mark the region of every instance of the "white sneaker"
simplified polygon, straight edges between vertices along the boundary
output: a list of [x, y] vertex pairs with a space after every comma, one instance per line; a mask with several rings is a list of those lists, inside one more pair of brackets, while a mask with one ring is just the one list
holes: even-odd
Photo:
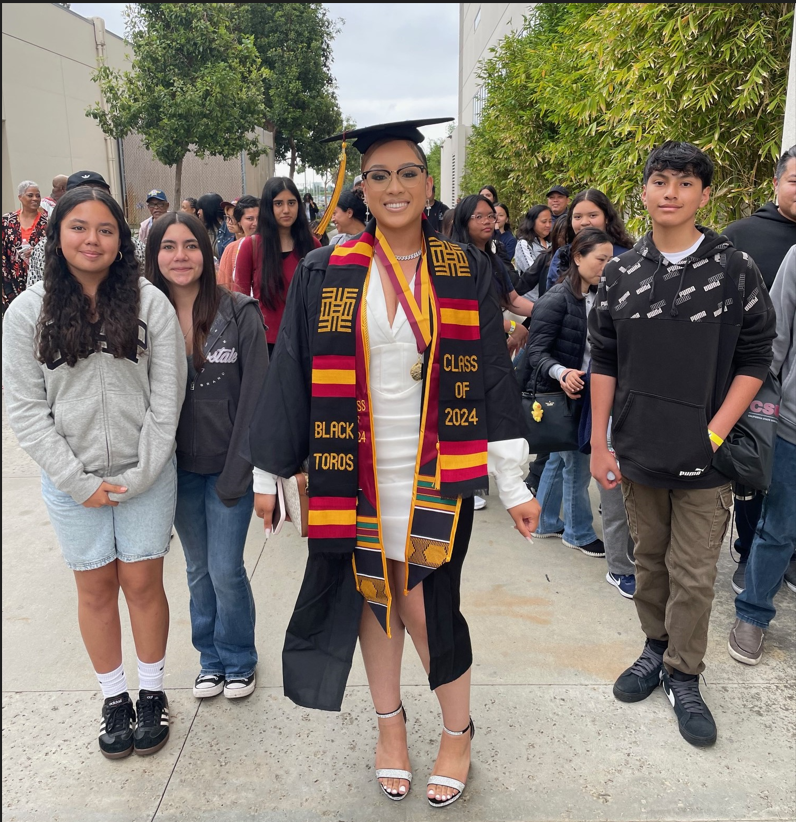
[[480, 510], [486, 507], [486, 500], [480, 496], [474, 495], [474, 510]]

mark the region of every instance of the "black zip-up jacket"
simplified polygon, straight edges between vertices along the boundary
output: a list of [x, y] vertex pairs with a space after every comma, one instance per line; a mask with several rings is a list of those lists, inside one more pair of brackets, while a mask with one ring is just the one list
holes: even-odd
[[248, 488], [252, 481], [252, 464], [240, 455], [242, 441], [248, 437], [248, 428], [268, 369], [268, 356], [263, 319], [256, 299], [224, 289], [218, 309], [203, 349], [206, 360], [201, 370], [196, 373], [189, 358], [188, 385], [177, 431], [177, 456], [179, 469], [201, 474], [221, 473], [215, 486], [219, 499], [231, 508]]
[[630, 481], [661, 488], [712, 488], [730, 481], [712, 467], [712, 449], [706, 426], [724, 401], [734, 376], [745, 375], [764, 380], [771, 362], [776, 319], [763, 279], [749, 254], [735, 250], [727, 238], [697, 225], [705, 237], [695, 254], [675, 265], [668, 262], [654, 246], [650, 232], [629, 251], [607, 262], [589, 323], [593, 373], [617, 378], [611, 436], [622, 472]]
[[522, 382], [525, 391], [532, 391], [534, 370], [540, 368], [537, 390], [541, 392], [560, 391], [560, 383], [549, 376], [549, 369], [556, 364], [580, 370], [583, 360], [587, 336], [586, 300], [581, 296], [576, 296], [567, 280], [555, 285], [536, 302], [531, 318], [528, 341], [528, 350]]

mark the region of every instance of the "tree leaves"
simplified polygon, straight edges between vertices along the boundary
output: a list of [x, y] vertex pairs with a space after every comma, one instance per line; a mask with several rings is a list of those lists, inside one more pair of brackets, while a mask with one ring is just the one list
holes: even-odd
[[565, 184], [575, 191], [588, 185], [601, 189], [618, 205], [637, 234], [646, 227], [646, 216], [639, 201], [641, 168], [649, 150], [666, 139], [688, 140], [708, 151], [716, 164], [713, 199], [700, 219], [720, 227], [747, 213], [771, 196], [771, 179], [782, 127], [792, 24], [793, 3], [568, 3], [535, 5], [522, 30], [505, 38], [482, 65], [479, 74], [488, 95], [480, 125], [474, 128], [468, 150], [464, 190], [475, 190], [490, 182], [517, 213], [542, 199], [551, 184]]

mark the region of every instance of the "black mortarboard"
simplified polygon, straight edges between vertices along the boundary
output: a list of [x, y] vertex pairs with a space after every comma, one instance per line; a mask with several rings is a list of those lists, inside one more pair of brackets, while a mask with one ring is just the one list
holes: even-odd
[[453, 117], [444, 117], [442, 118], [430, 118], [375, 125], [355, 129], [322, 139], [318, 142], [326, 142], [343, 141], [350, 142], [359, 152], [363, 154], [378, 141], [389, 139], [407, 140], [420, 145], [426, 137], [418, 130], [421, 126], [438, 124], [453, 121]]

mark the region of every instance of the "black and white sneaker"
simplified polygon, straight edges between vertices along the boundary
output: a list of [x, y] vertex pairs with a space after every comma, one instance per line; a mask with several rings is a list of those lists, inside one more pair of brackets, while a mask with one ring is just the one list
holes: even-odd
[[255, 690], [256, 684], [255, 674], [253, 673], [248, 677], [227, 678], [223, 690], [225, 698], [231, 699], [244, 697], [250, 695]]
[[680, 733], [687, 742], [698, 747], [705, 747], [715, 744], [717, 737], [717, 729], [711, 713], [704, 701], [699, 690], [699, 675], [686, 675], [676, 670], [670, 676], [664, 667], [660, 676], [663, 689], [677, 716]]
[[613, 687], [613, 695], [620, 701], [631, 703], [640, 701], [645, 699], [653, 693], [660, 683], [661, 672], [663, 668], [663, 654], [655, 651], [647, 640], [642, 654], [632, 666], [624, 671], [616, 681]]
[[592, 557], [605, 557], [605, 549], [603, 541], [598, 538], [587, 544], [580, 546], [568, 542], [562, 539], [562, 542], [565, 546], [579, 550], [586, 555]]
[[225, 678], [224, 674], [200, 674], [196, 679], [193, 688], [193, 696], [197, 698], [204, 698], [217, 696], [224, 690]]
[[113, 759], [123, 758], [132, 754], [134, 745], [133, 741], [134, 725], [136, 716], [132, 701], [128, 693], [124, 693], [105, 699], [103, 704], [101, 724], [99, 736], [99, 745], [101, 752], [106, 758]]
[[747, 566], [747, 560], [740, 560], [738, 563], [732, 577], [731, 584], [733, 589], [736, 594], [741, 594], [745, 588], [745, 574]]
[[138, 721], [134, 736], [134, 745], [135, 753], [139, 755], [149, 755], [158, 751], [166, 744], [169, 734], [169, 717], [168, 700], [164, 691], [150, 691], [141, 689], [136, 705]]

